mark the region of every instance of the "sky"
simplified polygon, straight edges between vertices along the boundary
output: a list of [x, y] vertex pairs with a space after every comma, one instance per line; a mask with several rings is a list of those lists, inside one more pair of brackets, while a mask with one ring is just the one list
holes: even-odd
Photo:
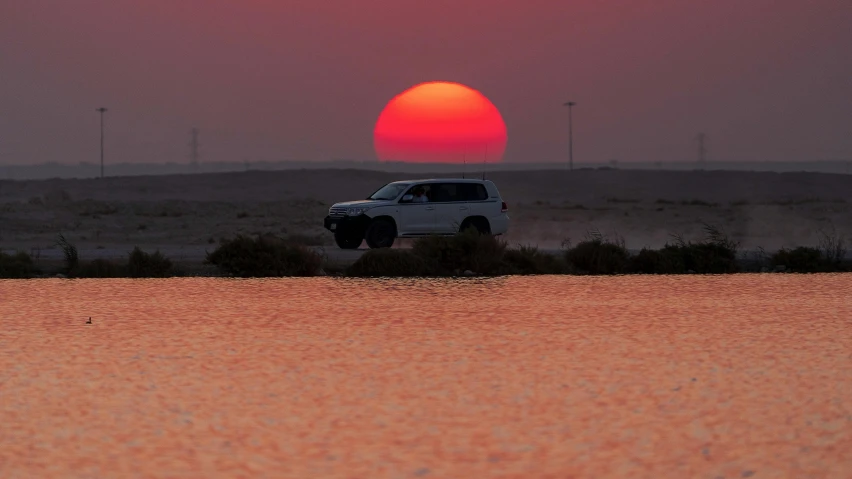
[[852, 3], [848, 0], [522, 0], [0, 0], [0, 164], [99, 162], [99, 115], [94, 109], [105, 106], [107, 162], [188, 162], [191, 128], [199, 128], [202, 161], [374, 160], [373, 129], [381, 110], [393, 96], [418, 83], [435, 80], [460, 82], [481, 91], [499, 108], [508, 128], [505, 162], [566, 162], [568, 115], [562, 103], [574, 100], [574, 162], [695, 161], [698, 132], [705, 132], [708, 161], [799, 161], [852, 158]]

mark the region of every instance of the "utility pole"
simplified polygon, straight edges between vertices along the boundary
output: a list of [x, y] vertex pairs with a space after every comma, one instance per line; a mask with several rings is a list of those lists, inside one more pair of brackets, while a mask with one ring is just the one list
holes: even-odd
[[563, 106], [568, 106], [569, 116], [569, 170], [573, 172], [573, 142], [572, 119], [572, 107], [576, 105], [576, 102], [570, 101], [563, 104]]
[[193, 128], [191, 131], [191, 139], [190, 146], [191, 150], [190, 155], [191, 161], [191, 165], [194, 170], [198, 168], [199, 152], [199, 142], [198, 140], [199, 132], [197, 128]]
[[699, 166], [703, 168], [705, 164], [706, 160], [706, 150], [705, 143], [706, 135], [703, 133], [699, 133], [697, 137], [698, 143], [698, 158]]
[[104, 176], [104, 113], [108, 110], [102, 106], [101, 108], [96, 109], [96, 111], [100, 112], [100, 177], [103, 178]]

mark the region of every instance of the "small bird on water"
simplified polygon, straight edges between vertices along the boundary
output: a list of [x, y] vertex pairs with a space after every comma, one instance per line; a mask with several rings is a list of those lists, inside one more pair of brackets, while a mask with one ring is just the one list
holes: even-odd
[[89, 317], [87, 322], [84, 324], [92, 324], [92, 319], [93, 318]]

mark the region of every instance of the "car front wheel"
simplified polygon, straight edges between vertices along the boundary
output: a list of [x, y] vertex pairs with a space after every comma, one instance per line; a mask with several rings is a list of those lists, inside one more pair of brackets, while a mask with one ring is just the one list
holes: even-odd
[[396, 229], [394, 224], [390, 220], [380, 218], [373, 221], [368, 228], [365, 235], [367, 243], [370, 248], [390, 248], [394, 243], [396, 236]]

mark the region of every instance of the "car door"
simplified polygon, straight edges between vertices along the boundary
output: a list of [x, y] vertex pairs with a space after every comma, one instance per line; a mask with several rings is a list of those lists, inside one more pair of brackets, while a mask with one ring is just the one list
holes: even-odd
[[462, 222], [468, 215], [468, 207], [464, 199], [464, 195], [463, 184], [455, 183], [440, 183], [432, 185], [432, 201], [435, 207], [436, 219], [435, 232], [439, 234], [450, 234], [458, 232]]
[[466, 204], [468, 208], [468, 216], [481, 216], [486, 218], [490, 218], [499, 214], [499, 205], [494, 201], [490, 201], [488, 193], [484, 185], [477, 183], [469, 183], [464, 185]]
[[[433, 233], [435, 228], [436, 212], [436, 208], [431, 202], [425, 203], [404, 202], [400, 199], [399, 206], [399, 214], [398, 235], [424, 235]], [[410, 189], [405, 195], [409, 195], [417, 186]]]

